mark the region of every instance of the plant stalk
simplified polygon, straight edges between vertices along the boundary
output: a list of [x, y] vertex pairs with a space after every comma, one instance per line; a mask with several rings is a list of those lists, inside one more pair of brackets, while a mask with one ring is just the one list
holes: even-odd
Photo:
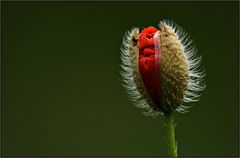
[[175, 137], [174, 130], [175, 126], [174, 124], [174, 120], [173, 113], [171, 112], [167, 114], [165, 114], [165, 121], [167, 132], [168, 149], [168, 150], [170, 158], [171, 157], [175, 157], [179, 156], [177, 154], [177, 149]]

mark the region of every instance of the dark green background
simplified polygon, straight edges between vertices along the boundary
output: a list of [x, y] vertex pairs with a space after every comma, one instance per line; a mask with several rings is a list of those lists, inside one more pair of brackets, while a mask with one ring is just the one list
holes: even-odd
[[175, 114], [177, 122], [176, 133], [178, 144], [178, 151], [180, 156], [238, 156], [238, 150], [238, 23], [238, 2], [130, 2], [38, 2], [2, 2], [2, 117], [2, 153], [6, 156], [30, 156], [57, 155], [66, 156], [75, 155], [84, 156], [88, 155], [107, 156], [166, 156], [167, 152], [163, 122], [163, 117], [153, 118], [145, 117], [130, 103], [119, 82], [120, 47], [125, 31], [135, 26], [142, 28], [150, 25], [157, 26], [160, 19], [170, 19], [182, 26], [191, 36], [198, 49], [199, 54], [203, 55], [203, 62], [207, 75], [205, 80], [207, 87], [200, 102], [195, 103], [188, 114]]

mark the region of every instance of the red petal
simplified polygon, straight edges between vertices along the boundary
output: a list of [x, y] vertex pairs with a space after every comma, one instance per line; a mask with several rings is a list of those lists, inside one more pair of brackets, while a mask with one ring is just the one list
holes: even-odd
[[160, 89], [159, 84], [160, 86], [159, 75], [158, 62], [156, 62], [156, 54], [154, 44], [154, 40], [153, 38], [155, 34], [158, 30], [151, 26], [150, 27], [143, 29], [139, 37], [138, 43], [139, 55], [139, 60], [138, 64], [141, 77], [141, 78], [148, 93], [155, 105], [159, 105], [160, 103], [160, 93], [159, 91]]
[[154, 57], [155, 53], [155, 48], [154, 47], [150, 47], [148, 48], [144, 48], [143, 53], [143, 55], [147, 57], [148, 56], [153, 55]]

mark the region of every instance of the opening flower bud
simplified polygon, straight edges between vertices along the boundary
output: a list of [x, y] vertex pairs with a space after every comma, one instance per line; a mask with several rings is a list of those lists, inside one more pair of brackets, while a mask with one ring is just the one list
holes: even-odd
[[131, 100], [139, 107], [145, 110], [148, 114], [169, 113], [176, 109], [177, 111], [182, 112], [187, 111], [182, 104], [189, 101], [196, 101], [200, 98], [198, 92], [204, 89], [203, 79], [204, 73], [200, 68], [200, 60], [201, 58], [196, 55], [196, 51], [191, 47], [190, 42], [179, 26], [170, 25], [165, 21], [161, 21], [158, 29], [152, 26], [145, 28], [140, 32], [138, 28], [134, 28], [132, 31], [127, 33], [124, 39], [122, 50], [122, 69], [121, 73], [123, 78], [123, 85], [126, 89]]

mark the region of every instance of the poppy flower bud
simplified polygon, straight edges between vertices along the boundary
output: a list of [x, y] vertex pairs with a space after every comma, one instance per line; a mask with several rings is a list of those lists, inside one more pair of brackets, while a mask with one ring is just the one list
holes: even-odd
[[203, 82], [204, 72], [200, 67], [201, 57], [197, 56], [195, 49], [191, 46], [191, 42], [188, 37], [179, 26], [175, 25], [171, 22], [161, 21], [158, 29], [152, 26], [145, 28], [140, 32], [137, 27], [126, 33], [123, 42], [121, 57], [122, 61], [121, 68], [122, 82], [130, 98], [135, 104], [138, 107], [143, 109], [145, 114], [156, 115], [160, 113], [168, 113], [174, 110], [181, 112], [185, 112], [188, 107], [181, 105], [185, 102], [198, 101], [200, 96], [198, 92], [203, 90], [205, 86]]

